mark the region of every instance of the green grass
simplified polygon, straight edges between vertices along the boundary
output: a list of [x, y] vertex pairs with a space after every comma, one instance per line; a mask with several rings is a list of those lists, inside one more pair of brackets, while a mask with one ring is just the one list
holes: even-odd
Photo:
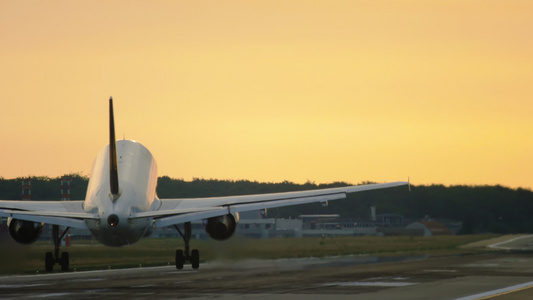
[[[219, 260], [262, 259], [338, 256], [336, 255], [370, 255], [383, 256], [406, 255], [451, 255], [482, 252], [487, 250], [479, 249], [462, 249], [458, 246], [494, 237], [497, 235], [466, 235], [459, 236], [412, 237], [406, 236], [382, 237], [349, 237], [327, 238], [295, 238], [250, 239], [232, 238], [223, 242], [211, 240], [191, 241], [191, 249], [196, 248], [200, 250], [201, 262]], [[71, 247], [62, 247], [61, 250], [68, 251], [70, 255], [70, 270], [84, 270], [147, 266], [174, 264], [175, 249], [184, 248], [181, 239], [155, 239], [147, 238], [131, 246], [118, 248], [107, 247], [97, 243], [93, 244], [89, 241], [73, 241]], [[46, 242], [40, 242], [27, 246], [19, 245], [10, 240], [3, 240], [0, 249], [0, 274], [14, 274], [44, 272], [44, 253], [53, 250], [53, 246]]]

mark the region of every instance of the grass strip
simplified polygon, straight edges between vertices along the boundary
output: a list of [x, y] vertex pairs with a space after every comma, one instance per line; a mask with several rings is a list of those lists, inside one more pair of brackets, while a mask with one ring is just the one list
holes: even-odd
[[[244, 239], [235, 237], [223, 242], [211, 240], [191, 240], [191, 249], [195, 248], [200, 251], [201, 262], [220, 260], [238, 261], [244, 259], [267, 259], [361, 255], [387, 256], [404, 255], [456, 255], [477, 253], [490, 250], [483, 248], [461, 248], [462, 245], [496, 237], [496, 235], [435, 236], [431, 237], [397, 236], [380, 237], [368, 236], [363, 237], [305, 238]], [[163, 239], [147, 238], [131, 246], [117, 248], [107, 247], [95, 242], [81, 240], [72, 242], [70, 247], [61, 247], [61, 251], [68, 251], [70, 255], [70, 269], [79, 271], [86, 270], [147, 266], [174, 265], [175, 249], [183, 249], [183, 242], [179, 239]], [[53, 245], [48, 242], [38, 242], [29, 246], [20, 245], [7, 239], [0, 242], [0, 274], [30, 274], [44, 271], [44, 253], [53, 250]]]

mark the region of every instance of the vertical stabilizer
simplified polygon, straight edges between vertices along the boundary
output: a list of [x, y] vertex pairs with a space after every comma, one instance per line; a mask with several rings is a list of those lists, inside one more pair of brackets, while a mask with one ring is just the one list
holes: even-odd
[[118, 168], [117, 154], [115, 134], [114, 124], [113, 101], [112, 97], [110, 97], [109, 102], [109, 122], [110, 142], [109, 146], [110, 162], [110, 193], [113, 201], [115, 201], [119, 196]]

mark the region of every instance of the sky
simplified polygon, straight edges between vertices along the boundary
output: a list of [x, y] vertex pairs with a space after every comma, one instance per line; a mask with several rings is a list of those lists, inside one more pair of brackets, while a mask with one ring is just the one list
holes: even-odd
[[193, 178], [324, 183], [338, 181], [357, 183], [364, 181], [385, 182], [410, 179], [413, 184], [475, 185], [496, 184], [512, 187], [533, 188], [533, 54], [533, 2], [524, 0], [432, 1], [380, 0], [276, 1], [8, 1], [0, 1], [0, 177], [45, 176], [56, 177], [70, 172], [89, 176], [94, 157], [108, 142], [108, 98], [113, 96], [117, 137], [139, 141], [149, 149], [158, 163], [159, 174], [189, 180]]

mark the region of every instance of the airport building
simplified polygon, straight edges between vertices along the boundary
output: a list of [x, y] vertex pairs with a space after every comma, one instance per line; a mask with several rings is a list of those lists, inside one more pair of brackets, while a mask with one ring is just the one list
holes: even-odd
[[[379, 214], [371, 218], [342, 218], [334, 213], [324, 215], [301, 215], [297, 218], [292, 219], [270, 218], [241, 218], [235, 232], [235, 236], [247, 238], [268, 238], [331, 237], [385, 236], [402, 235], [424, 236], [457, 234], [456, 233], [463, 223], [446, 220], [439, 222], [427, 217], [421, 220], [409, 220], [398, 214]], [[154, 229], [150, 236], [152, 238], [182, 238], [177, 230], [170, 228]], [[202, 221], [192, 222], [192, 237], [200, 240], [209, 238]], [[68, 234], [69, 240], [92, 239], [90, 231], [81, 229], [70, 229]], [[40, 240], [51, 240], [51, 226], [45, 226]], [[7, 231], [5, 224], [3, 231]]]

